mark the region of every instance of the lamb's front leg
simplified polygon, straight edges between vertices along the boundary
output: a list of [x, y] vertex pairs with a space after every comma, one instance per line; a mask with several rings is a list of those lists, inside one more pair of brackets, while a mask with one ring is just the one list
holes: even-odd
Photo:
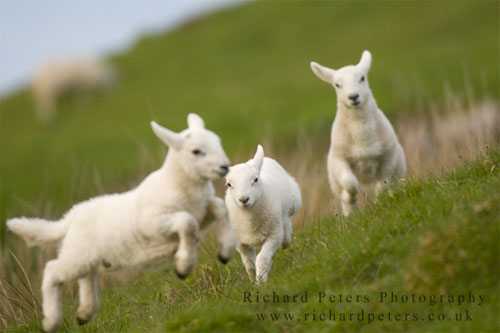
[[256, 259], [256, 283], [266, 282], [268, 277], [268, 273], [271, 267], [274, 255], [278, 249], [281, 245], [283, 240], [283, 232], [273, 235], [269, 236], [264, 243]]
[[254, 281], [256, 277], [256, 270], [255, 266], [256, 258], [256, 253], [254, 248], [248, 245], [244, 244], [238, 244], [237, 249], [241, 256], [243, 263], [251, 281]]
[[209, 211], [213, 216], [215, 218], [217, 230], [217, 236], [218, 248], [217, 253], [219, 260], [223, 263], [227, 263], [232, 256], [237, 245], [237, 240], [236, 235], [230, 223], [228, 215], [227, 209], [224, 202], [221, 198], [213, 197], [209, 199], [208, 207]]
[[339, 196], [341, 200], [343, 214], [346, 216], [350, 215], [356, 208], [358, 189], [359, 191], [359, 184], [357, 179], [347, 161], [339, 159], [334, 159], [329, 162], [328, 168], [330, 175], [332, 190], [335, 194]]
[[171, 221], [170, 234], [177, 234], [179, 238], [179, 245], [174, 257], [176, 273], [179, 278], [183, 279], [190, 274], [197, 261], [197, 246], [200, 238], [199, 233], [199, 225], [195, 218], [190, 214], [186, 212], [179, 212], [171, 215], [170, 217]]

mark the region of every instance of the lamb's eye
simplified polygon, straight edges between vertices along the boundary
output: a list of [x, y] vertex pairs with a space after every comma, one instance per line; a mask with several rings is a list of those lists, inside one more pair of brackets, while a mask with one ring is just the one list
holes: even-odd
[[196, 156], [201, 156], [205, 154], [200, 150], [198, 149], [195, 149], [191, 152]]
[[253, 181], [253, 183], [257, 183], [258, 181], [258, 177], [256, 177]]
[[341, 85], [337, 83], [335, 83], [335, 85], [337, 88], [341, 88]]
[[226, 186], [230, 188], [231, 187], [232, 187], [231, 183], [227, 182], [226, 185]]
[[364, 82], [365, 80], [365, 76], [362, 76], [360, 80], [360, 82]]

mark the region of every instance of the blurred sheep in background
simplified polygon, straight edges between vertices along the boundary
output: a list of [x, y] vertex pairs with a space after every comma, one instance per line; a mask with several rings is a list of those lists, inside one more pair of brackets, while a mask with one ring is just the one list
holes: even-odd
[[65, 95], [69, 93], [85, 94], [91, 92], [104, 91], [114, 85], [117, 79], [116, 70], [104, 61], [98, 59], [84, 58], [75, 58], [73, 59], [63, 59], [50, 62], [42, 65], [35, 75], [32, 82], [32, 89], [35, 102], [35, 109], [37, 117], [39, 121], [46, 124], [51, 122], [55, 118], [58, 101]]

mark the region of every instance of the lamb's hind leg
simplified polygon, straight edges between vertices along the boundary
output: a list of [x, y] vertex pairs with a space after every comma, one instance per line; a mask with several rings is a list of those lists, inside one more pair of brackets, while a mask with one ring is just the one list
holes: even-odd
[[97, 310], [99, 302], [98, 300], [97, 279], [95, 273], [90, 273], [88, 276], [78, 279], [80, 304], [77, 313], [77, 320], [80, 325], [86, 324], [89, 320], [90, 321]]
[[179, 240], [179, 245], [174, 257], [175, 263], [175, 270], [178, 277], [182, 279], [190, 274], [197, 261], [197, 246], [200, 238], [199, 233], [199, 225], [195, 218], [190, 214], [186, 212], [180, 212], [175, 214], [171, 217], [173, 223], [169, 232], [178, 234]]
[[43, 316], [42, 327], [45, 332], [51, 332], [56, 331], [62, 320], [61, 296], [62, 288], [62, 282], [58, 275], [57, 268], [58, 270], [58, 259], [47, 262], [45, 267], [42, 284], [43, 312]]
[[384, 189], [388, 186], [389, 182], [387, 179], [382, 179], [384, 180], [377, 181], [375, 184], [374, 190], [375, 192], [375, 196], [377, 196], [381, 193], [382, 193]]
[[63, 284], [72, 281], [85, 273], [84, 269], [85, 265], [80, 265], [69, 258], [66, 260], [59, 258], [49, 261], [45, 266], [42, 284], [43, 310], [44, 317], [42, 322], [43, 330], [46, 332], [53, 332], [57, 330], [63, 318], [61, 302], [61, 295]]
[[283, 227], [284, 231], [284, 235], [282, 244], [282, 248], [284, 249], [288, 248], [291, 244], [292, 240], [292, 229], [291, 218], [287, 216], [283, 218], [283, 223], [284, 223]]
[[389, 162], [381, 166], [381, 170], [379, 180], [375, 182], [375, 195], [377, 196], [392, 182], [400, 180], [404, 175], [406, 167], [404, 152], [400, 146], [398, 146], [395, 153], [389, 161]]

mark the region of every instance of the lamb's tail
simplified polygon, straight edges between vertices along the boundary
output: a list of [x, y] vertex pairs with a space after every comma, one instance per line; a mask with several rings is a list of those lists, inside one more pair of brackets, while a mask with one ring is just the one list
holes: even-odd
[[11, 231], [24, 239], [28, 246], [45, 245], [57, 244], [62, 240], [68, 230], [69, 224], [66, 220], [58, 221], [50, 221], [38, 218], [31, 218], [21, 217], [19, 218], [12, 218], [7, 221], [7, 226]]

